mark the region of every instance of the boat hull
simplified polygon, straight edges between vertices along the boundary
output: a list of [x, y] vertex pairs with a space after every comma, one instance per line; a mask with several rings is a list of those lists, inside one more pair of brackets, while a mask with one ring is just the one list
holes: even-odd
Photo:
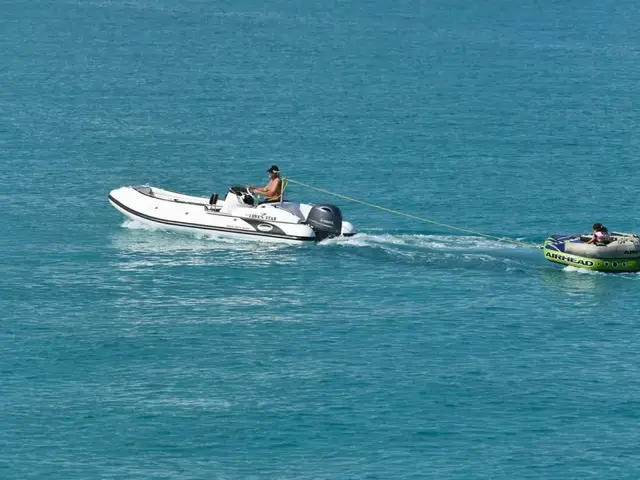
[[[256, 208], [244, 205], [228, 206], [225, 201], [212, 206], [207, 198], [189, 196], [143, 186], [123, 187], [110, 191], [109, 201], [113, 207], [126, 217], [157, 229], [202, 234], [212, 237], [251, 241], [297, 245], [316, 243], [319, 239], [315, 230], [303, 220], [302, 213], [292, 213], [291, 207], [299, 204], [268, 205], [260, 205]], [[351, 233], [354, 229], [348, 222], [344, 222], [344, 229]], [[310, 206], [300, 204], [300, 208], [292, 208], [296, 212]], [[227, 198], [235, 199], [232, 194]]]
[[159, 230], [173, 231], [187, 233], [205, 235], [212, 238], [218, 238], [236, 240], [274, 243], [295, 245], [310, 244], [314, 243], [316, 237], [300, 238], [275, 237], [265, 237], [264, 234], [252, 234], [249, 232], [236, 232], [229, 230], [224, 230], [210, 226], [185, 223], [179, 223], [145, 215], [125, 207], [110, 197], [109, 200], [112, 206], [126, 217], [132, 220]]

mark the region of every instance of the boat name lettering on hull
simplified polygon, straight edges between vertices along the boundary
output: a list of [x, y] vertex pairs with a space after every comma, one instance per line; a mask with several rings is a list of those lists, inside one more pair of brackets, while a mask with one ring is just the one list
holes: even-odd
[[565, 261], [573, 263], [580, 265], [589, 266], [594, 266], [594, 262], [589, 260], [584, 260], [571, 257], [566, 255], [558, 254], [547, 252], [545, 256], [556, 260]]
[[276, 221], [276, 219], [275, 217], [264, 215], [250, 214], [246, 216], [249, 218], [264, 220]]

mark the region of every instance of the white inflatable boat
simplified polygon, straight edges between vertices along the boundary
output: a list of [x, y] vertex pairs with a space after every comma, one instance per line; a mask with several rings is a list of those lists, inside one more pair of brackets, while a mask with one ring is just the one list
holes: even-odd
[[341, 235], [350, 236], [356, 234], [353, 225], [343, 220], [341, 211], [337, 206], [328, 204], [315, 205], [285, 201], [281, 202], [259, 204], [258, 199], [246, 186], [232, 186], [222, 201], [216, 193], [209, 198], [185, 195], [146, 185], [120, 187], [110, 192], [109, 201], [119, 211], [128, 218], [158, 227], [177, 231], [206, 232], [214, 236], [294, 244], [316, 242]]

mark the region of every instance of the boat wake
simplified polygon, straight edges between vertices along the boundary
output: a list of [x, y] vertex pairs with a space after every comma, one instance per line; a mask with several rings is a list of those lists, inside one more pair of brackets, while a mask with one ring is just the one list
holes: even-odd
[[376, 234], [362, 233], [350, 238], [339, 237], [328, 240], [319, 245], [325, 248], [338, 249], [348, 255], [361, 256], [381, 261], [398, 262], [438, 269], [450, 269], [454, 268], [508, 271], [528, 270], [539, 266], [544, 263], [537, 250], [510, 243], [498, 241], [478, 236], [464, 236], [431, 234]]
[[163, 229], [158, 227], [145, 223], [135, 220], [125, 219], [121, 227], [133, 230], [159, 231]]
[[482, 237], [473, 236], [436, 235], [414, 234], [371, 234], [361, 233], [353, 237], [339, 237], [326, 240], [320, 245], [326, 246], [369, 247], [402, 246], [440, 250], [462, 251], [469, 250], [473, 251], [486, 250], [523, 250], [517, 245], [493, 240]]
[[264, 267], [294, 263], [296, 258], [285, 253], [287, 249], [305, 248], [283, 244], [242, 241], [212, 236], [205, 233], [192, 233], [188, 234], [169, 231], [139, 222], [127, 220], [122, 226], [129, 231], [116, 233], [113, 237], [112, 245], [118, 253], [118, 264], [120, 268], [127, 269], [147, 268], [157, 266], [251, 266]]
[[[562, 271], [572, 273], [580, 274], [584, 275], [597, 276], [609, 275], [610, 273], [584, 269], [568, 265], [562, 268]], [[610, 274], [613, 275], [615, 274]]]
[[296, 263], [319, 251], [319, 255], [350, 257], [355, 260], [364, 258], [368, 261], [374, 261], [420, 265], [428, 265], [432, 268], [496, 268], [504, 271], [527, 269], [544, 263], [537, 251], [511, 243], [501, 242], [477, 236], [438, 235], [402, 233], [360, 233], [352, 237], [338, 237], [325, 240], [316, 245], [307, 247], [232, 240], [221, 238], [213, 238], [205, 234], [185, 234], [165, 231], [134, 221], [127, 220], [123, 225], [130, 233], [116, 237], [116, 246], [122, 253], [141, 253], [154, 264], [164, 259], [172, 263], [198, 265], [204, 264], [245, 263], [266, 265], [271, 264]]
[[640, 279], [640, 272], [608, 272], [589, 270], [568, 265], [562, 268], [562, 272], [567, 272], [573, 274], [592, 276], [599, 276], [620, 278], [633, 279]]
[[[119, 237], [119, 247], [135, 251], [140, 250], [151, 252], [168, 252], [184, 250], [195, 251], [211, 251], [220, 250], [243, 251], [253, 251], [260, 252], [281, 250], [287, 248], [291, 248], [290, 244], [264, 243], [253, 240], [240, 241], [231, 238], [219, 237], [214, 234], [209, 234], [205, 231], [201, 232], [178, 233], [133, 220], [126, 220], [122, 226], [127, 229], [133, 231], [128, 235]], [[142, 232], [153, 232], [151, 235]]]
[[[424, 249], [448, 251], [471, 251], [475, 252], [488, 251], [518, 251], [527, 250], [516, 244], [501, 242], [477, 236], [435, 235], [417, 234], [376, 234], [360, 233], [351, 237], [336, 237], [324, 240], [316, 246], [330, 248], [342, 247], [349, 248], [368, 248], [405, 247], [412, 249]], [[186, 243], [194, 239], [210, 241], [210, 247], [234, 248], [254, 250], [293, 248], [291, 246], [250, 241], [242, 242], [235, 240], [211, 236], [204, 233], [186, 235], [169, 232], [161, 228], [133, 220], [125, 220], [122, 226], [130, 230], [156, 231], [163, 235], [174, 237], [178, 235], [185, 239]]]

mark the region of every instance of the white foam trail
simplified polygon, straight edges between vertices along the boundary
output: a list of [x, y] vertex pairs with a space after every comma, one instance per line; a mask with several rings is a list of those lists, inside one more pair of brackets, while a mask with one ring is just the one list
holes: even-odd
[[572, 273], [576, 273], [584, 275], [601, 276], [609, 276], [619, 278], [623, 278], [629, 280], [634, 280], [640, 273], [640, 272], [604, 272], [585, 269], [572, 266], [565, 266], [562, 270], [566, 272]]
[[523, 248], [518, 245], [510, 243], [474, 236], [433, 235], [411, 234], [402, 234], [398, 235], [386, 234], [374, 234], [360, 233], [352, 237], [338, 237], [324, 241], [319, 245], [335, 245], [355, 247], [405, 246], [438, 250], [458, 251], [473, 250], [495, 250], [514, 249]]
[[582, 274], [587, 275], [607, 275], [607, 273], [605, 272], [596, 271], [567, 265], [562, 270], [566, 272]]
[[[378, 234], [360, 233], [352, 237], [337, 237], [323, 241], [318, 245], [325, 246], [374, 247], [393, 246], [404, 246], [442, 250], [494, 250], [515, 249], [523, 248], [516, 244], [489, 239], [484, 237], [474, 236], [407, 234]], [[248, 241], [244, 242], [227, 238], [208, 235], [204, 233], [193, 233], [190, 237], [200, 240], [215, 241], [225, 248], [238, 248], [242, 250], [271, 249], [288, 248], [286, 244], [272, 244]], [[163, 231], [162, 227], [157, 227], [134, 220], [124, 220], [123, 227], [132, 230]], [[177, 244], [173, 239], [170, 244]]]
[[298, 259], [297, 255], [283, 254], [283, 250], [292, 246], [284, 244], [274, 244], [243, 241], [200, 234], [177, 233], [159, 229], [148, 229], [146, 225], [134, 221], [127, 223], [128, 232], [121, 232], [113, 235], [113, 245], [118, 252], [117, 263], [119, 268], [125, 270], [145, 269], [161, 266], [193, 266], [200, 267], [207, 266], [248, 265], [256, 267], [264, 267], [296, 263]]
[[[341, 237], [325, 240], [303, 252], [302, 247], [283, 244], [272, 244], [221, 238], [198, 233], [188, 234], [160, 230], [156, 233], [134, 230], [149, 230], [146, 225], [135, 221], [127, 221], [126, 225], [131, 231], [114, 237], [114, 245], [124, 256], [125, 262], [119, 262], [120, 268], [127, 269], [147, 268], [160, 265], [167, 266], [187, 265], [192, 266], [250, 265], [261, 266], [292, 264], [300, 261], [317, 248], [363, 248], [381, 251], [393, 257], [410, 262], [451, 262], [467, 264], [500, 262], [515, 268], [518, 263], [507, 257], [520, 256], [525, 252], [529, 254], [529, 250], [516, 245], [475, 236], [408, 234], [361, 233], [352, 237]], [[129, 253], [143, 256], [129, 257]]]
[[161, 230], [161, 228], [154, 226], [150, 224], [141, 222], [136, 220], [129, 219], [125, 219], [121, 227], [133, 230], [139, 230], [154, 231]]
[[133, 231], [139, 230], [159, 233], [152, 235], [134, 232], [124, 235], [117, 235], [114, 241], [116, 247], [122, 250], [140, 253], [163, 254], [182, 252], [203, 253], [219, 250], [246, 252], [272, 252], [291, 247], [287, 244], [263, 243], [252, 241], [245, 241], [217, 236], [213, 234], [173, 232], [133, 220], [127, 220], [122, 226]]

